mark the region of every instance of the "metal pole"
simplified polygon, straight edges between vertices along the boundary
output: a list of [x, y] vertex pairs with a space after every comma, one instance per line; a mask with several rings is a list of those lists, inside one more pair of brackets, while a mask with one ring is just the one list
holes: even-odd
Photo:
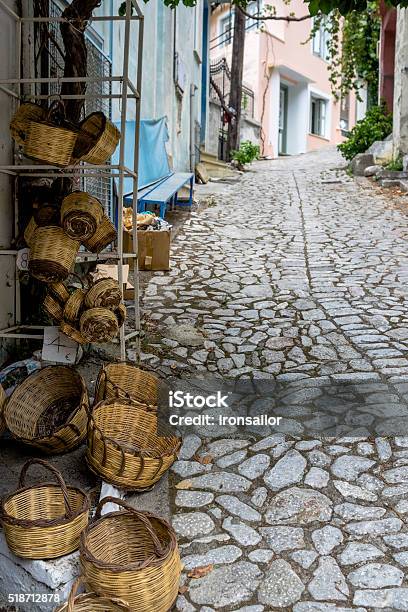
[[[134, 253], [138, 254], [137, 214], [137, 208], [138, 202], [137, 198], [138, 190], [138, 175], [139, 153], [140, 122], [141, 110], [141, 98], [136, 100], [135, 134], [134, 155], [133, 202], [132, 221], [133, 249]], [[138, 364], [140, 362], [141, 352], [141, 328], [140, 305], [139, 271], [138, 262], [138, 257], [134, 261], [134, 308], [136, 339], [136, 359]], [[137, 75], [137, 89], [140, 95], [142, 86], [142, 63], [143, 49], [144, 27], [144, 19], [142, 15], [139, 22], [138, 56]]]
[[[118, 282], [123, 296], [123, 209], [124, 187], [125, 146], [126, 144], [126, 120], [127, 112], [128, 90], [127, 86], [129, 73], [129, 51], [131, 15], [131, 0], [126, 0], [126, 14], [124, 44], [123, 73], [124, 85], [122, 85], [121, 131], [119, 162], [120, 169], [119, 172], [118, 195], [118, 253], [119, 257], [118, 262]], [[126, 351], [125, 330], [123, 325], [120, 330], [120, 355], [122, 360], [126, 360]]]

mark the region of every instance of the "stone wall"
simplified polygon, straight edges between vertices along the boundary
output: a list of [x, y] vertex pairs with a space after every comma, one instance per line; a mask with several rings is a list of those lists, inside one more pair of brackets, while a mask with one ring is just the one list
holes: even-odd
[[[206, 145], [206, 153], [217, 156], [218, 154], [218, 142], [220, 126], [221, 107], [219, 103], [211, 100], [209, 106], [209, 112], [208, 127]], [[241, 141], [248, 140], [256, 144], [260, 144], [260, 133], [261, 127], [260, 123], [249, 117], [243, 116], [241, 118]]]
[[394, 93], [394, 122], [393, 129], [394, 151], [395, 156], [408, 153], [408, 51], [408, 13], [407, 9], [399, 9], [397, 15], [396, 45], [395, 54], [395, 70]]

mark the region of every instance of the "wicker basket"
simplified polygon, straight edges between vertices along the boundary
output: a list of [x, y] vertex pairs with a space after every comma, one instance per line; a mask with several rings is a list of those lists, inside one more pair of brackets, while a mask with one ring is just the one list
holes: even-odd
[[56, 125], [48, 121], [42, 122], [30, 121], [27, 128], [26, 137], [24, 143], [24, 154], [30, 158], [44, 163], [62, 167], [69, 165], [71, 161], [74, 148], [78, 137], [78, 132], [70, 129]]
[[95, 112], [91, 114], [81, 123], [77, 143], [74, 152], [73, 159], [84, 161], [93, 164], [102, 164], [106, 162], [114, 152], [119, 142], [121, 136], [120, 132], [112, 122], [110, 122], [102, 112]]
[[94, 407], [90, 416], [88, 426], [88, 438], [87, 459], [89, 467], [106, 481], [118, 487], [134, 491], [151, 487], [156, 483], [171, 466], [176, 459], [182, 440], [171, 431], [165, 431], [166, 435], [161, 435], [163, 431], [158, 432], [157, 412], [149, 409], [133, 400], [121, 399], [108, 401], [102, 401]]
[[[169, 612], [177, 598], [181, 571], [181, 563], [175, 533], [171, 526], [163, 519], [150, 513], [137, 511], [125, 502], [119, 499], [108, 497], [101, 501], [97, 509], [95, 522], [88, 526], [81, 536], [80, 555], [81, 563], [86, 582], [92, 589], [99, 590], [107, 595], [126, 599], [131, 609], [143, 612]], [[103, 505], [110, 502], [115, 503], [125, 509], [118, 512], [111, 512], [100, 518]]]
[[79, 577], [74, 583], [67, 602], [55, 609], [55, 612], [132, 612], [125, 601], [108, 597], [94, 592], [90, 593], [84, 593], [77, 595], [78, 588], [82, 585], [84, 581], [82, 577]]
[[47, 294], [43, 302], [43, 308], [51, 318], [58, 322], [60, 322], [63, 318], [63, 309], [60, 303], [53, 295]]
[[28, 247], [32, 246], [31, 245], [34, 234], [38, 226], [33, 216], [31, 218], [24, 231], [24, 239]]
[[82, 376], [73, 369], [67, 366], [48, 366], [30, 375], [15, 389], [6, 406], [4, 413], [6, 424], [11, 433], [17, 440], [51, 454], [64, 453], [78, 446], [86, 437], [89, 403], [87, 390]]
[[48, 285], [48, 290], [49, 294], [56, 298], [63, 304], [67, 301], [70, 295], [68, 290], [65, 285], [61, 282], [57, 282], [59, 283], [52, 283]]
[[159, 379], [153, 374], [136, 367], [136, 366], [121, 362], [123, 363], [110, 363], [101, 368], [97, 379], [95, 391], [95, 404], [103, 400], [108, 400], [118, 398], [122, 398], [133, 399], [140, 403], [151, 406], [157, 410], [159, 391]]
[[19, 145], [24, 145], [30, 121], [44, 121], [47, 117], [47, 110], [36, 104], [28, 102], [20, 105], [20, 106], [14, 115], [10, 124], [10, 129], [12, 137]]
[[65, 321], [62, 321], [59, 328], [61, 332], [76, 342], [81, 345], [88, 343], [88, 340], [82, 336], [81, 332], [77, 329]]
[[70, 296], [65, 304], [63, 315], [64, 320], [69, 323], [77, 323], [80, 317], [80, 314], [83, 307], [86, 291], [82, 289], [76, 289]]
[[7, 399], [6, 394], [1, 384], [0, 387], [0, 437], [2, 436], [6, 429], [6, 425], [3, 414], [5, 406]]
[[61, 228], [53, 226], [39, 227], [35, 230], [30, 251], [29, 266], [28, 265], [30, 274], [39, 280], [48, 283], [53, 283], [62, 281], [67, 278], [73, 267], [80, 246], [79, 242], [71, 239]]
[[100, 307], [107, 308], [111, 310], [116, 310], [121, 302], [122, 296], [118, 282], [112, 278], [103, 278], [96, 281], [88, 291], [85, 298], [85, 306], [88, 308], [95, 308]]
[[86, 239], [83, 243], [87, 250], [93, 253], [98, 253], [100, 252], [109, 245], [116, 240], [117, 236], [117, 232], [115, 227], [110, 220], [105, 214], [103, 219], [93, 236], [87, 240]]
[[115, 314], [117, 318], [118, 322], [119, 328], [123, 326], [126, 320], [127, 315], [127, 311], [126, 307], [122, 302], [115, 311]]
[[[60, 472], [50, 464], [40, 459], [31, 459], [23, 466], [19, 481], [18, 490], [6, 497], [1, 504], [1, 515], [4, 532], [10, 550], [17, 556], [29, 559], [49, 559], [64, 556], [78, 549], [80, 540], [80, 534], [87, 527], [90, 506], [88, 497], [83, 491], [75, 487], [67, 487]], [[28, 468], [35, 463], [49, 469], [57, 480], [57, 484], [51, 483], [41, 483], [29, 487], [25, 486], [25, 479]]]
[[61, 208], [61, 224], [67, 235], [76, 240], [83, 241], [92, 237], [103, 218], [104, 214], [103, 207], [99, 200], [85, 192], [75, 191], [69, 195], [63, 200]]
[[80, 319], [80, 331], [84, 338], [89, 342], [97, 343], [100, 342], [109, 342], [117, 335], [119, 328], [117, 319], [114, 313], [110, 310], [106, 308], [92, 308], [83, 312]]

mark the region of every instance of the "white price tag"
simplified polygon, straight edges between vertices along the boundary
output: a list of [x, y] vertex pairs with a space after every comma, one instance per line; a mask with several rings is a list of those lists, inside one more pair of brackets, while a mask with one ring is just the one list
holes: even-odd
[[24, 248], [20, 250], [19, 250], [17, 254], [17, 259], [16, 261], [17, 269], [21, 271], [28, 271], [28, 266], [30, 249], [28, 248]]

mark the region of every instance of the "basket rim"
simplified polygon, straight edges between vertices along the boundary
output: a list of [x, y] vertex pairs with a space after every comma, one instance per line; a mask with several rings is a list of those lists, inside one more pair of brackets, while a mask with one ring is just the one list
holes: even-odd
[[45, 488], [52, 488], [61, 491], [60, 485], [52, 482], [45, 482], [19, 488], [5, 496], [1, 501], [0, 506], [0, 513], [2, 522], [15, 526], [20, 526], [26, 528], [36, 527], [45, 528], [56, 526], [61, 526], [70, 523], [83, 514], [89, 512], [91, 505], [88, 493], [76, 486], [67, 486], [67, 491], [73, 491], [83, 497], [83, 502], [81, 508], [68, 517], [64, 516], [53, 519], [40, 519], [36, 520], [24, 519], [20, 519], [12, 516], [5, 510], [5, 505], [14, 497], [29, 490], [39, 490]]
[[[98, 390], [99, 385], [104, 384], [105, 388], [108, 383], [121, 392], [122, 392], [125, 397], [118, 395], [114, 398], [111, 398], [111, 402], [114, 399], [127, 399], [135, 402], [154, 412], [157, 412], [157, 405], [155, 404], [149, 403], [134, 399], [132, 399], [131, 395], [114, 382], [109, 377], [109, 370], [113, 367], [120, 366], [124, 366], [141, 371], [143, 374], [147, 374], [155, 378], [158, 386], [162, 383], [162, 379], [154, 371], [136, 364], [129, 360], [119, 360], [117, 361], [111, 361], [103, 364], [99, 370], [95, 385], [95, 390]], [[93, 404], [93, 408], [102, 401], [108, 401], [106, 397], [98, 402], [95, 397]], [[102, 380], [104, 376], [106, 380]]]
[[[38, 125], [56, 129], [73, 134], [77, 137], [79, 132], [78, 128], [61, 126], [62, 125], [57, 125], [51, 121], [32, 121], [32, 120], [28, 122], [31, 124]], [[31, 126], [30, 127], [29, 125], [28, 130], [30, 130]]]
[[[98, 409], [103, 409], [117, 403], [140, 410], [144, 413], [150, 415], [157, 413], [157, 408], [155, 411], [149, 410], [149, 406], [141, 403], [136, 400], [131, 399], [113, 398], [115, 399], [102, 400], [95, 405], [89, 410], [88, 419], [88, 436], [98, 434], [102, 441], [114, 447], [126, 456], [141, 457], [145, 460], [155, 460], [176, 455], [180, 449], [182, 442], [182, 438], [178, 436], [169, 428], [169, 436], [158, 436], [165, 437], [174, 438], [174, 448], [164, 452], [160, 452], [153, 449], [135, 449], [133, 452], [125, 445], [105, 434], [95, 422], [94, 415]], [[149, 450], [149, 456], [145, 456], [146, 450]]]
[[[87, 402], [87, 388], [84, 380], [81, 374], [71, 366], [65, 365], [50, 365], [33, 372], [19, 385], [14, 390], [10, 396], [6, 406], [4, 407], [3, 415], [8, 429], [15, 439], [23, 442], [34, 443], [43, 443], [57, 436], [59, 432], [68, 427], [78, 429], [71, 421], [76, 414], [84, 407], [88, 414], [89, 399]], [[38, 436], [30, 438], [27, 438], [16, 433], [14, 431], [10, 426], [8, 421], [7, 414], [12, 404], [12, 399], [16, 393], [32, 377], [36, 375], [38, 376], [45, 371], [51, 369], [58, 369], [56, 368], [72, 371], [78, 378], [81, 388], [81, 393], [78, 404], [70, 414], [66, 422], [55, 429], [51, 435], [44, 437]]]
[[128, 516], [132, 514], [128, 511], [124, 510], [108, 512], [100, 518], [88, 524], [86, 528], [81, 533], [79, 550], [81, 558], [101, 569], [107, 570], [118, 574], [136, 570], [142, 570], [151, 567], [157, 567], [163, 565], [177, 549], [177, 539], [174, 531], [169, 522], [165, 519], [155, 514], [145, 511], [142, 513], [149, 519], [153, 518], [161, 523], [165, 528], [169, 536], [169, 540], [161, 557], [151, 555], [142, 561], [135, 562], [120, 565], [103, 561], [95, 557], [89, 550], [87, 546], [87, 536], [93, 529], [111, 518], [121, 516]]

